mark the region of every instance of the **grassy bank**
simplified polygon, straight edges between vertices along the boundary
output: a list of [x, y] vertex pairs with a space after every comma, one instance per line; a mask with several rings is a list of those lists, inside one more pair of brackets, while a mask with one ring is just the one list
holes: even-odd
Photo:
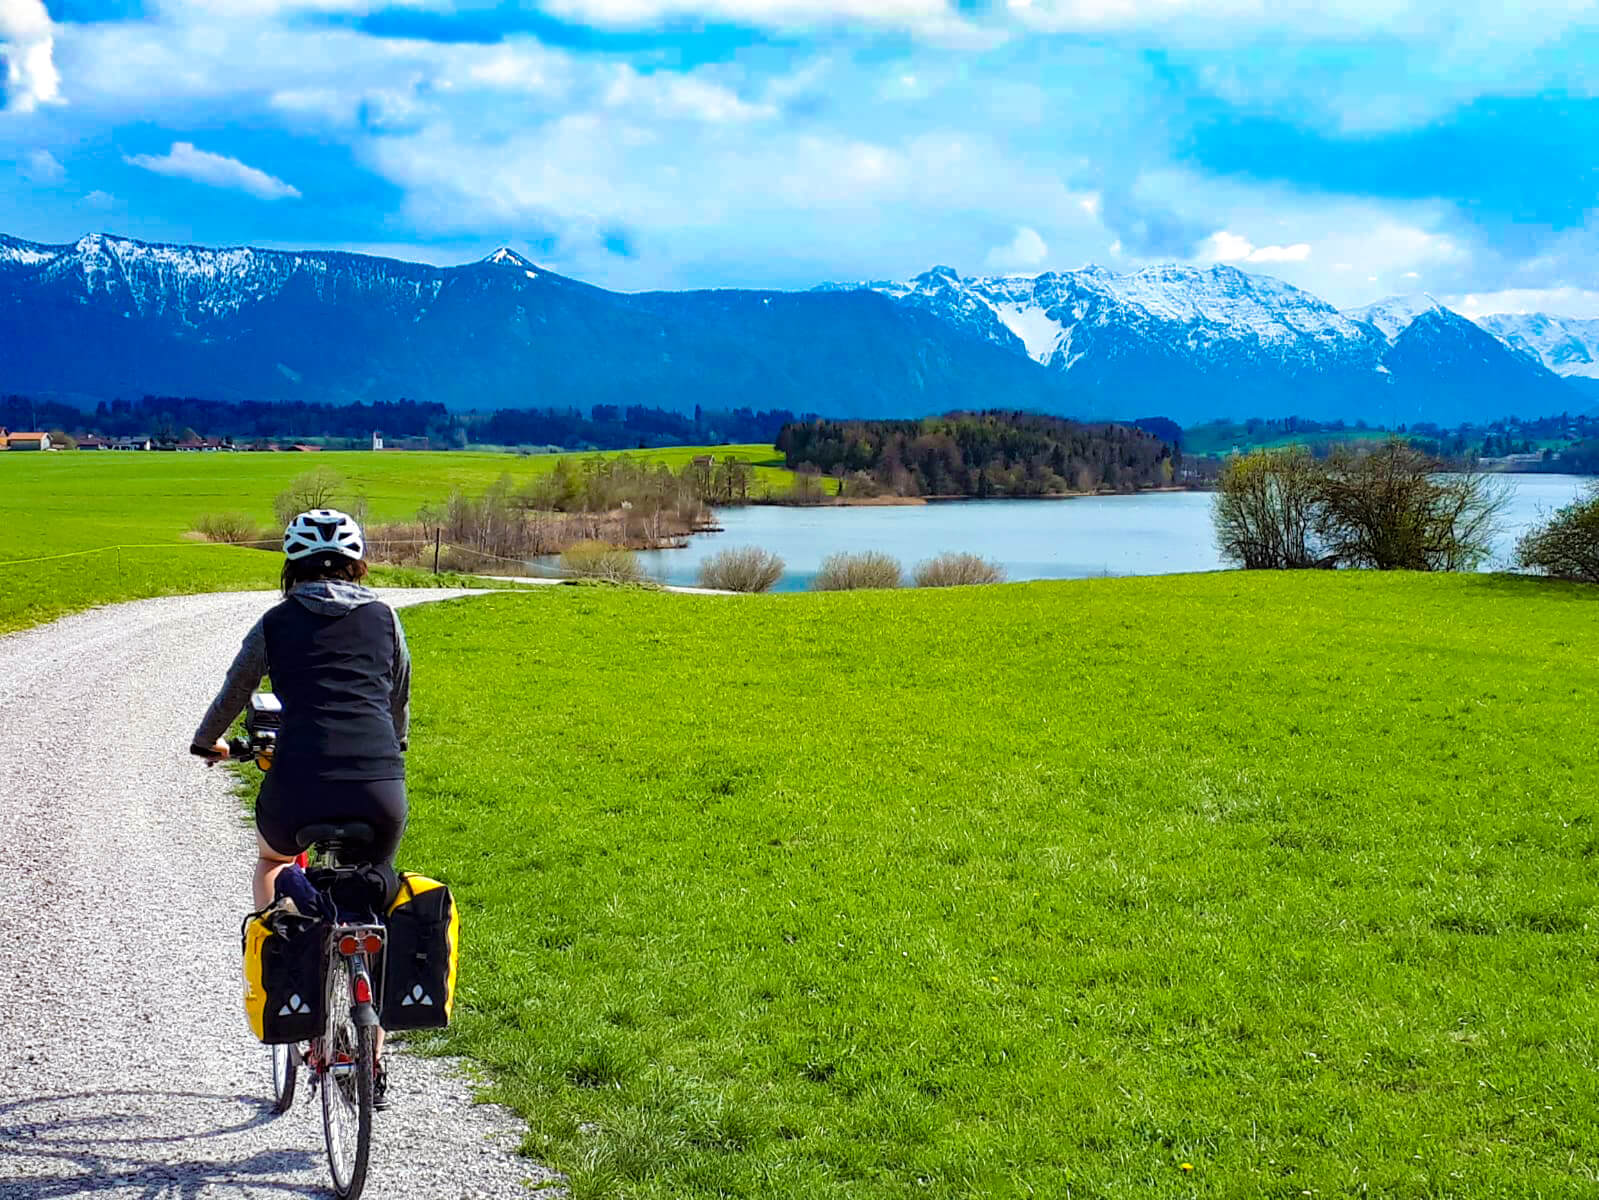
[[499, 1093], [530, 1120], [529, 1150], [571, 1173], [577, 1197], [887, 1197], [1578, 1196], [1599, 1190], [1594, 920], [1599, 917], [1593, 749], [1599, 741], [1599, 591], [1500, 578], [1310, 573], [1193, 576], [928, 592], [724, 599], [560, 590], [418, 608], [406, 616], [417, 664], [408, 863], [449, 879], [464, 908], [463, 1012], [449, 1043], [491, 1067]]
[[[456, 488], [477, 495], [508, 472], [518, 483], [552, 468], [559, 457], [456, 453], [204, 453], [0, 453], [0, 634], [95, 605], [148, 596], [271, 586], [282, 561], [276, 554], [186, 541], [184, 534], [206, 513], [241, 512], [272, 525], [272, 499], [301, 473], [325, 466], [347, 479], [347, 492], [364, 496], [372, 519], [383, 521], [412, 519], [422, 504], [443, 502]], [[699, 453], [732, 454], [757, 463], [756, 484], [779, 489], [791, 485], [793, 474], [772, 463], [771, 447], [735, 446], [706, 449], [676, 448], [637, 454], [679, 469]], [[81, 557], [76, 552], [119, 545], [131, 548]], [[48, 555], [73, 555], [43, 562], [9, 563]]]

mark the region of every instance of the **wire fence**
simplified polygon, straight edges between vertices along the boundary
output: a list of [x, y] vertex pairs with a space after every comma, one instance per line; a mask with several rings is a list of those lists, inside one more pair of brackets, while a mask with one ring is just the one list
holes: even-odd
[[[446, 549], [471, 558], [491, 560], [516, 566], [518, 575], [529, 579], [552, 578], [580, 578], [584, 574], [553, 562], [533, 562], [526, 558], [504, 556], [473, 546], [432, 538], [422, 539], [382, 539], [369, 541], [367, 545], [384, 549], [411, 547], [422, 549], [433, 547], [441, 555]], [[193, 540], [156, 543], [116, 544], [54, 554], [19, 558], [0, 559], [1, 569], [109, 554], [119, 555], [124, 551], [165, 550], [187, 550], [243, 547], [269, 549], [281, 549], [281, 539], [226, 541]], [[484, 571], [449, 568], [450, 573], [485, 575]], [[378, 563], [374, 566], [400, 566], [404, 564]], [[435, 565], [431, 573], [445, 573]]]

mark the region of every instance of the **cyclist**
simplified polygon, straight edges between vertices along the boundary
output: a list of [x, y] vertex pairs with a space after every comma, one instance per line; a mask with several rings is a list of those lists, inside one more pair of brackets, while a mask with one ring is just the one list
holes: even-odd
[[[363, 821], [373, 828], [376, 837], [367, 855], [375, 863], [391, 868], [407, 819], [404, 759], [408, 726], [410, 659], [398, 615], [360, 582], [367, 574], [363, 533], [350, 515], [322, 508], [297, 515], [284, 532], [283, 599], [250, 628], [220, 690], [195, 732], [192, 746], [213, 763], [229, 757], [224, 736], [266, 674], [282, 705], [282, 717], [271, 771], [264, 773], [255, 811], [258, 842], [252, 894], [257, 910], [273, 902], [277, 877], [296, 855], [295, 832], [314, 823]], [[381, 1058], [376, 1080], [380, 1097], [387, 1089]]]

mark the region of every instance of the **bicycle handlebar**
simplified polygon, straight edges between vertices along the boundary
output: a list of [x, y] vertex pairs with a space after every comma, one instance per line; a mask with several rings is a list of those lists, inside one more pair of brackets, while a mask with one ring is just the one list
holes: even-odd
[[[271, 741], [257, 743], [245, 738], [233, 738], [228, 740], [229, 761], [236, 761], [248, 763], [257, 762], [264, 757], [269, 757], [273, 746]], [[189, 751], [192, 755], [213, 761], [224, 761], [215, 757], [214, 751], [207, 747], [191, 744]]]

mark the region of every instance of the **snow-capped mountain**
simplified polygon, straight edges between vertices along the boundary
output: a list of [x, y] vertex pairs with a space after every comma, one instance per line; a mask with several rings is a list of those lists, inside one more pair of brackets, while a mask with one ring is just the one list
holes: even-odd
[[1001, 343], [1020, 348], [1041, 364], [1070, 370], [1087, 353], [1077, 338], [1093, 329], [1116, 325], [1182, 327], [1196, 349], [1220, 337], [1251, 340], [1263, 346], [1293, 347], [1307, 339], [1327, 346], [1359, 334], [1352, 324], [1327, 304], [1280, 281], [1221, 266], [1205, 269], [1176, 266], [1155, 267], [1122, 276], [1092, 265], [1076, 273], [963, 279], [949, 267], [937, 267], [905, 284], [885, 283], [865, 285], [897, 300], [929, 311], [959, 314], [959, 321]]
[[1279, 280], [1220, 265], [1207, 268], [1160, 266], [1122, 275], [1094, 266], [1076, 272], [990, 278], [961, 276], [949, 267], [938, 267], [910, 281], [855, 284], [939, 317], [1066, 376], [1076, 392], [1092, 398], [1096, 410], [1126, 417], [1130, 409], [1168, 414], [1185, 423], [1242, 412], [1394, 422], [1486, 420], [1514, 411], [1556, 411], [1569, 400], [1554, 379], [1430, 298], [1389, 301], [1347, 313]]
[[57, 247], [0, 237], [0, 389], [94, 400], [151, 393], [257, 400], [427, 399], [463, 408], [640, 403], [677, 409], [754, 407], [905, 417], [957, 407], [1007, 403], [1057, 413], [1069, 408], [1063, 381], [939, 321], [876, 296], [740, 292], [616, 294], [549, 272], [505, 247], [474, 263], [444, 268], [355, 254], [157, 245], [97, 233]]
[[1511, 348], [1530, 354], [1551, 371], [1567, 378], [1599, 379], [1599, 319], [1582, 319], [1533, 314], [1497, 314], [1478, 318], [1477, 323]]
[[1346, 310], [1345, 315], [1352, 320], [1376, 328], [1391, 346], [1419, 316], [1446, 312], [1446, 308], [1430, 295], [1423, 293], [1414, 295], [1390, 297], [1356, 309]]
[[444, 268], [348, 253], [158, 245], [97, 233], [65, 245], [43, 245], [0, 235], [0, 389], [98, 399], [151, 393], [261, 400], [427, 399], [461, 407], [639, 404], [673, 407], [779, 407], [839, 416], [917, 416], [953, 408], [1014, 407], [1095, 419], [1165, 415], [1187, 425], [1217, 416], [1299, 416], [1450, 424], [1587, 406], [1545, 363], [1593, 363], [1594, 332], [1567, 322], [1559, 339], [1527, 317], [1505, 341], [1428, 298], [1391, 300], [1347, 313], [1279, 280], [1228, 268], [1157, 267], [1122, 275], [1097, 267], [1033, 277], [967, 278], [944, 266], [902, 283], [831, 285], [800, 293], [739, 291], [618, 294], [547, 271], [505, 247], [476, 262]]

